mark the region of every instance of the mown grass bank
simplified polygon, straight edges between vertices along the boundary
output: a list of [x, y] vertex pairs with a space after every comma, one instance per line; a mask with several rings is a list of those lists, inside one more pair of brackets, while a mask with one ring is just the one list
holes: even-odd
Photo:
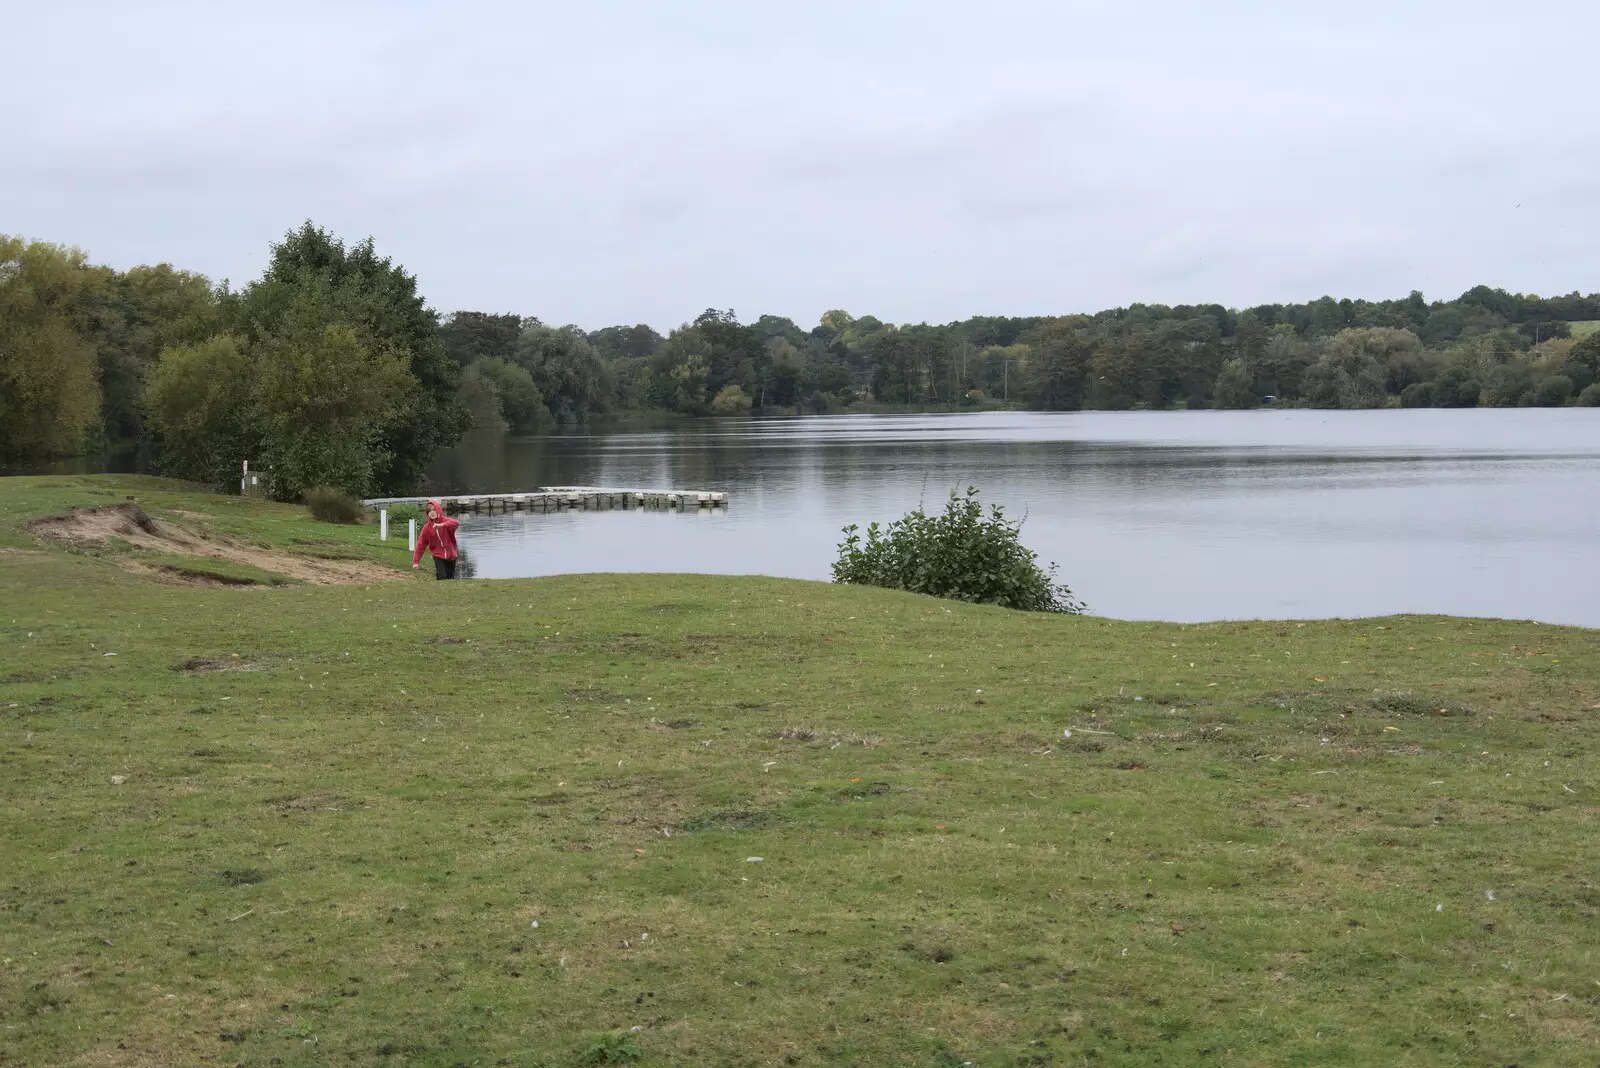
[[859, 588], [774, 580], [679, 576], [580, 576], [527, 581], [196, 589], [33, 542], [28, 517], [133, 494], [147, 511], [282, 550], [332, 540], [376, 562], [402, 563], [368, 528], [312, 525], [301, 511], [184, 491], [149, 479], [0, 480], [0, 547], [0, 592], [0, 1065], [573, 1065], [637, 1057], [643, 1065], [1483, 1065], [1592, 1065], [1600, 1040], [1600, 851], [1594, 831], [1600, 787], [1600, 631], [1438, 618], [1184, 626], [1017, 614]]

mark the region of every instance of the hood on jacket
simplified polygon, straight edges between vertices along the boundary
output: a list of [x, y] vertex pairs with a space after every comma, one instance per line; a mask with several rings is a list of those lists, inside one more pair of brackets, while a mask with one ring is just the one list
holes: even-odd
[[431, 513], [435, 511], [442, 517], [446, 514], [440, 501], [436, 499], [430, 499], [427, 503], [427, 507], [429, 519], [431, 522]]

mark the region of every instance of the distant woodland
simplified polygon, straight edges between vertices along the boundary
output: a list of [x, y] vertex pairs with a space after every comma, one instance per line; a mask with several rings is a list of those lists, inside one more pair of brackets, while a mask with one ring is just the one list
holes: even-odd
[[744, 323], [732, 310], [710, 310], [664, 334], [645, 324], [585, 329], [547, 324], [534, 315], [461, 310], [442, 316], [426, 304], [415, 278], [365, 241], [350, 246], [309, 222], [273, 246], [264, 275], [238, 290], [166, 264], [119, 271], [93, 264], [77, 249], [0, 235], [0, 458], [16, 461], [135, 443], [169, 473], [226, 486], [245, 457], [275, 471], [274, 492], [291, 499], [320, 484], [362, 493], [408, 491], [436, 452], [473, 427], [536, 431], [611, 413], [662, 411], [697, 417], [1010, 407], [1033, 410], [1300, 407], [1314, 408], [1600, 406], [1600, 294], [1543, 297], [1480, 286], [1449, 300], [1428, 301], [1419, 291], [1392, 301], [1321, 298], [1304, 304], [1131, 306], [1084, 314], [973, 318], [944, 324], [897, 324], [831, 310], [810, 328], [771, 314]]

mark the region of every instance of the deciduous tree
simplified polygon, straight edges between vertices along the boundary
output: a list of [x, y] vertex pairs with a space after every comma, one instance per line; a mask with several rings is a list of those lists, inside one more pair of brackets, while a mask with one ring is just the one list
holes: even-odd
[[31, 457], [78, 453], [99, 415], [100, 401], [96, 347], [91, 327], [105, 295], [109, 272], [90, 266], [80, 250], [0, 235], [0, 456]]

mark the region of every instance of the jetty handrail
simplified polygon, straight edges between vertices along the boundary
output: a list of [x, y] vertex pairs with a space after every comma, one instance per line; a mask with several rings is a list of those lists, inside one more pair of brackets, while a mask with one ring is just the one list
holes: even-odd
[[361, 501], [364, 507], [386, 515], [388, 509], [405, 504], [421, 504], [431, 499], [439, 501], [448, 514], [474, 513], [541, 512], [572, 510], [660, 510], [683, 511], [692, 508], [702, 510], [727, 508], [728, 493], [717, 491], [653, 490], [594, 487], [540, 487], [532, 490], [513, 492], [375, 498]]
[[370, 509], [410, 503], [423, 504], [432, 499], [442, 502], [492, 498], [513, 498], [539, 495], [580, 494], [598, 494], [672, 496], [691, 499], [706, 498], [726, 501], [728, 493], [721, 491], [679, 490], [672, 489], [577, 486], [541, 486], [526, 490], [483, 493], [405, 496], [364, 499], [361, 504]]

